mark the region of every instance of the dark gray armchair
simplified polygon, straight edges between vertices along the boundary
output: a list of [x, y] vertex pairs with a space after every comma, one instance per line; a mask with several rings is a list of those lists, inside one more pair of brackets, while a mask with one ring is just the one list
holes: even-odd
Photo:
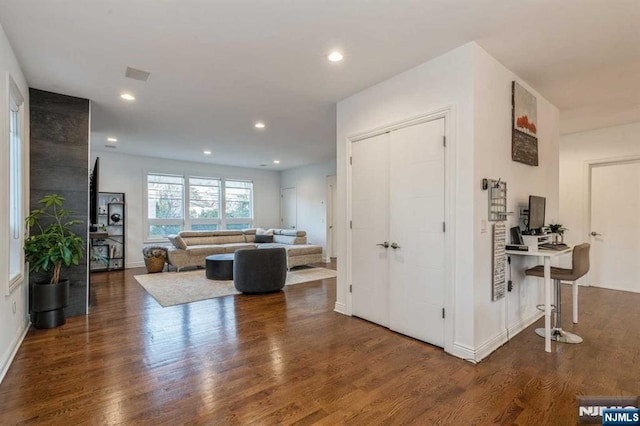
[[240, 249], [235, 252], [233, 270], [234, 284], [236, 289], [243, 293], [265, 293], [277, 291], [283, 288], [285, 284], [287, 271], [287, 256], [285, 248], [266, 248], [262, 249]]

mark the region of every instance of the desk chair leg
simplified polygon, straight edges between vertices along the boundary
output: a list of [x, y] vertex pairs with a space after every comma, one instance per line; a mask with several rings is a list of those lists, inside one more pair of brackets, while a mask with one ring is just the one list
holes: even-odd
[[578, 322], [578, 284], [575, 280], [572, 284], [572, 288], [573, 302], [572, 304], [573, 308], [573, 323], [577, 324]]
[[[560, 280], [554, 280], [555, 300], [556, 309], [555, 310], [555, 325], [551, 332], [551, 340], [561, 343], [578, 344], [583, 342], [583, 339], [575, 334], [562, 330], [561, 323], [561, 285]], [[541, 337], [545, 337], [545, 328], [539, 328], [534, 331]]]

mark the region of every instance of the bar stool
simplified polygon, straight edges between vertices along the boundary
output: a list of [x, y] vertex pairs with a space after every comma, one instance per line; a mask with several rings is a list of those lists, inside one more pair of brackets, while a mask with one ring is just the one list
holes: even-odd
[[[555, 325], [551, 332], [551, 339], [561, 343], [571, 343], [573, 344], [582, 343], [583, 339], [575, 334], [562, 330], [561, 323], [561, 281], [572, 281], [573, 309], [573, 322], [578, 323], [578, 287], [577, 280], [586, 274], [589, 270], [590, 265], [589, 258], [590, 244], [585, 243], [574, 246], [572, 254], [572, 269], [551, 267], [551, 277], [554, 281], [555, 299]], [[544, 278], [544, 265], [538, 265], [525, 271], [525, 275]], [[545, 337], [545, 328], [539, 328], [535, 330], [540, 337]]]

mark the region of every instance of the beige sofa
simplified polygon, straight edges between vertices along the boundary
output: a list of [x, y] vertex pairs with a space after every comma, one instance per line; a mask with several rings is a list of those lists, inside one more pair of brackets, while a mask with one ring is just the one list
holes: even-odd
[[176, 235], [169, 236], [172, 246], [167, 248], [167, 261], [179, 271], [183, 268], [190, 267], [205, 267], [205, 257], [215, 254], [232, 253], [241, 248], [257, 248], [284, 247], [287, 252], [287, 269], [294, 267], [322, 261], [322, 246], [307, 244], [306, 232], [298, 230], [278, 229], [273, 229], [273, 243], [256, 243], [256, 229], [248, 229], [246, 230], [192, 231], [183, 231]]

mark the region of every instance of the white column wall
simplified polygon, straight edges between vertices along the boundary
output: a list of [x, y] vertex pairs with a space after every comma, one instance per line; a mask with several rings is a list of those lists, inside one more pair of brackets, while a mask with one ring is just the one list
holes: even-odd
[[453, 286], [454, 300], [454, 320], [453, 343], [461, 348], [472, 348], [474, 340], [473, 331], [473, 264], [474, 260], [473, 245], [473, 160], [474, 156], [473, 135], [473, 111], [472, 68], [474, 43], [463, 46], [365, 90], [338, 103], [337, 108], [337, 169], [338, 191], [338, 276], [336, 310], [347, 314], [347, 263], [346, 250], [349, 219], [347, 215], [347, 196], [348, 138], [357, 134], [444, 108], [451, 107], [452, 111], [449, 133], [451, 145], [456, 150], [450, 149], [448, 155], [455, 156], [456, 172], [454, 213], [456, 222], [449, 224], [448, 231], [453, 233], [455, 241], [452, 251], [446, 254], [455, 258], [454, 281], [446, 284]]
[[[474, 194], [474, 214], [473, 225], [474, 247], [474, 310], [475, 322], [474, 343], [476, 360], [481, 359], [505, 342], [508, 329], [510, 338], [540, 316], [535, 306], [542, 301], [541, 287], [536, 278], [524, 278], [523, 270], [529, 265], [536, 264], [535, 258], [525, 261], [523, 257], [512, 256], [512, 266], [514, 289], [503, 299], [492, 302], [492, 222], [488, 222], [486, 234], [481, 231], [481, 222], [488, 219], [488, 191], [480, 189], [482, 178], [501, 179], [507, 183], [507, 194], [508, 210], [516, 213], [507, 219], [507, 229], [519, 224], [519, 207], [528, 205], [528, 195], [546, 196], [546, 223], [558, 222], [559, 113], [557, 109], [519, 77], [505, 67], [476, 44], [474, 51], [474, 138], [475, 154], [473, 188]], [[537, 98], [539, 167], [530, 166], [511, 160], [512, 83], [515, 79]], [[542, 346], [531, 350], [543, 350]]]
[[146, 233], [144, 227], [145, 178], [147, 172], [153, 172], [252, 180], [254, 185], [254, 224], [258, 226], [279, 227], [280, 191], [280, 172], [218, 165], [120, 154], [116, 153], [94, 151], [91, 155], [91, 165], [95, 162], [96, 157], [100, 157], [100, 172], [99, 183], [101, 192], [124, 192], [126, 199], [126, 267], [144, 266], [142, 249], [145, 244]]
[[29, 93], [28, 86], [16, 57], [0, 25], [0, 278], [0, 382], [6, 373], [10, 365], [12, 359], [28, 329], [28, 290], [27, 279], [28, 275], [25, 270], [23, 283], [16, 286], [11, 293], [8, 292], [9, 280], [9, 261], [8, 257], [9, 243], [8, 229], [9, 225], [9, 164], [8, 93], [7, 74], [10, 74], [25, 100], [24, 106], [23, 139], [23, 170], [25, 179], [23, 189], [24, 211], [27, 215], [29, 198]]

